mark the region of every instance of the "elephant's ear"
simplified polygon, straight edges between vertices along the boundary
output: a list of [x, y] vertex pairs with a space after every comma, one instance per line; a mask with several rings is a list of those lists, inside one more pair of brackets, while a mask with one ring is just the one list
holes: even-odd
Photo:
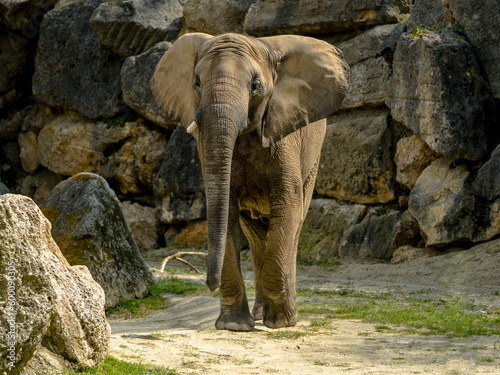
[[172, 45], [163, 56], [158, 63], [154, 74], [150, 81], [151, 89], [155, 100], [158, 104], [165, 112], [174, 117], [180, 119], [181, 123], [186, 127], [192, 123], [197, 109], [193, 87], [194, 81], [195, 57], [197, 48], [213, 36], [202, 33], [193, 33], [184, 35], [176, 41]]
[[263, 122], [262, 140], [264, 148], [269, 146], [291, 133], [308, 124], [327, 117], [334, 113], [339, 107], [348, 90], [349, 69], [341, 51], [326, 42], [312, 38], [299, 36], [285, 35], [272, 37], [260, 38], [273, 48], [282, 52], [284, 56], [277, 69], [278, 77], [268, 107], [267, 114]]

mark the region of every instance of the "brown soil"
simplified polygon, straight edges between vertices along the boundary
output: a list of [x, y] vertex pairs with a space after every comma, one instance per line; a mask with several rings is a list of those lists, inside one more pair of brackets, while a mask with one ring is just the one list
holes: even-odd
[[[311, 332], [308, 319], [300, 316], [298, 326], [282, 331], [307, 332], [305, 337], [279, 339], [269, 335], [270, 330], [258, 322], [253, 332], [243, 333], [214, 330], [214, 323], [218, 315], [218, 299], [207, 294], [185, 297], [171, 297], [169, 306], [144, 318], [110, 320], [112, 335], [110, 354], [121, 359], [166, 366], [182, 374], [259, 374], [266, 373], [301, 374], [500, 374], [500, 336], [477, 336], [457, 338], [398, 333], [398, 328], [382, 332], [373, 324], [357, 320], [335, 320], [330, 327]], [[349, 289], [362, 293], [389, 293], [400, 296], [425, 291], [426, 298], [448, 299], [457, 298], [498, 310], [500, 303], [500, 271], [500, 239], [469, 250], [430, 258], [418, 259], [400, 264], [367, 264], [347, 262], [340, 266], [331, 268], [299, 266], [297, 272], [297, 288]], [[251, 279], [250, 261], [243, 264], [246, 278]], [[158, 267], [161, 257], [147, 258], [151, 266]], [[175, 276], [203, 280], [203, 276], [180, 274]], [[163, 276], [156, 271], [155, 276]]]

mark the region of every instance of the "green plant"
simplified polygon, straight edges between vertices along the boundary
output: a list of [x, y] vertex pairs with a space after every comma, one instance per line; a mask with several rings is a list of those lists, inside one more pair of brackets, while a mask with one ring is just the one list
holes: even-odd
[[121, 375], [125, 374], [130, 375], [177, 375], [177, 372], [161, 366], [156, 366], [126, 362], [115, 358], [111, 356], [108, 356], [104, 363], [98, 366], [90, 368], [80, 372], [67, 372], [67, 375], [88, 375], [92, 374], [99, 375]]
[[458, 22], [453, 23], [451, 29], [456, 33], [463, 36], [464, 34], [465, 27], [462, 25], [457, 21]]
[[310, 318], [335, 319], [362, 319], [368, 322], [384, 325], [389, 325], [401, 327], [403, 332], [425, 334], [442, 334], [454, 337], [465, 337], [473, 335], [500, 335], [500, 314], [496, 313], [484, 314], [479, 313], [477, 306], [457, 300], [445, 301], [422, 301], [418, 300], [400, 301], [396, 304], [389, 300], [363, 299], [357, 298], [344, 298], [340, 299], [334, 299], [322, 304], [306, 303], [299, 303], [299, 314]]
[[132, 317], [145, 316], [153, 311], [158, 310], [166, 306], [168, 302], [166, 298], [163, 295], [167, 293], [182, 295], [195, 294], [199, 292], [208, 290], [205, 285], [188, 280], [184, 280], [174, 277], [161, 279], [154, 284], [148, 287], [146, 295], [142, 298], [122, 301], [115, 307], [107, 308], [106, 313], [109, 316]]
[[411, 37], [420, 37], [428, 32], [427, 31], [426, 29], [421, 29], [419, 26], [411, 31]]

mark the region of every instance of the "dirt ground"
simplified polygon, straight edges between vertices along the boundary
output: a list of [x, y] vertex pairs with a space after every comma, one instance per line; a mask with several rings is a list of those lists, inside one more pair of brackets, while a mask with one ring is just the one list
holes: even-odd
[[[500, 336], [475, 336], [463, 338], [452, 338], [447, 336], [404, 334], [396, 330], [378, 330], [377, 325], [357, 320], [335, 319], [331, 326], [323, 330], [311, 331], [309, 318], [299, 316], [298, 326], [281, 330], [307, 334], [281, 338], [277, 335], [270, 336], [271, 330], [257, 322], [254, 332], [244, 333], [214, 330], [214, 324], [219, 312], [218, 300], [207, 293], [194, 296], [182, 297], [171, 296], [169, 306], [144, 318], [110, 320], [112, 335], [110, 354], [124, 360], [167, 366], [181, 374], [261, 374], [266, 373], [301, 374], [500, 374]], [[310, 266], [299, 266], [297, 272], [297, 287], [327, 290], [341, 290], [345, 288], [362, 293], [388, 293], [396, 297], [425, 291], [426, 297], [440, 299], [459, 298], [485, 308], [498, 310], [500, 306], [500, 239], [466, 251], [450, 253], [441, 256], [410, 261], [399, 264], [363, 263], [344, 261], [343, 265], [330, 268]], [[161, 257], [155, 253], [147, 258], [151, 266], [158, 268]], [[245, 278], [252, 279], [249, 260], [243, 264]], [[204, 276], [180, 274], [175, 276], [203, 280]], [[172, 276], [156, 272], [157, 277]]]

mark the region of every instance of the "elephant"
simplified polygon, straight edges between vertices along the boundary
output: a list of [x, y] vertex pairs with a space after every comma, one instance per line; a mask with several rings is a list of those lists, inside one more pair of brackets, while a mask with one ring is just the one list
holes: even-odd
[[[196, 139], [206, 194], [208, 236], [207, 285], [212, 292], [220, 287], [220, 314], [215, 324], [216, 328], [237, 331], [252, 331], [256, 320], [263, 320], [265, 327], [276, 328], [295, 326], [297, 319], [295, 280], [298, 239], [311, 199], [319, 166], [321, 149], [326, 130], [326, 118], [338, 110], [348, 90], [349, 68], [340, 50], [325, 42], [311, 37], [288, 35], [257, 38], [232, 33], [213, 36], [202, 33], [188, 33], [177, 39], [161, 58], [150, 81], [153, 97], [162, 110], [179, 120]], [[255, 303], [250, 314], [240, 263], [241, 230], [248, 239], [255, 276]]]

